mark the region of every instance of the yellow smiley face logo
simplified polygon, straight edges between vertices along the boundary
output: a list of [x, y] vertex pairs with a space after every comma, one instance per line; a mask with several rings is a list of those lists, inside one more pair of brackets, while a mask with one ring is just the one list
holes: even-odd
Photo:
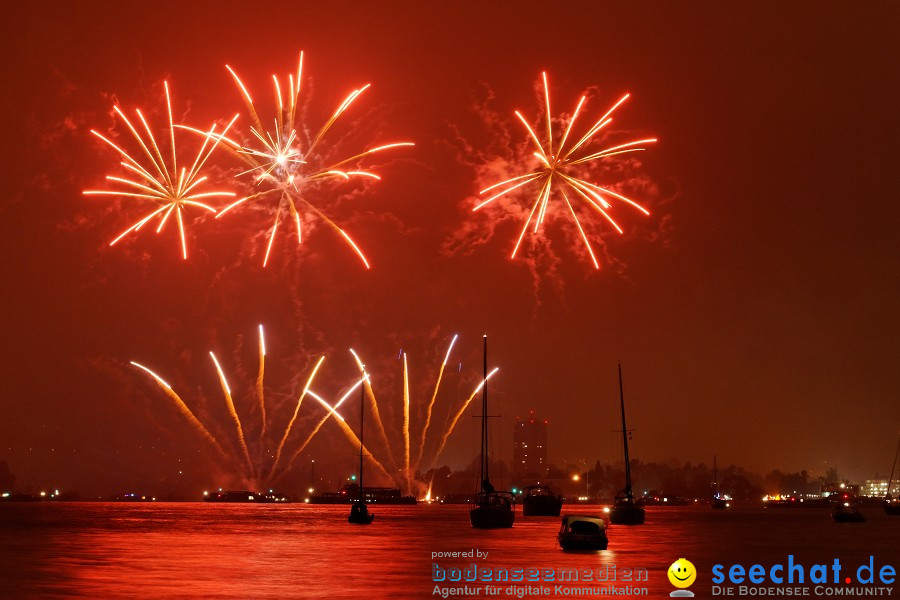
[[667, 572], [668, 578], [670, 582], [674, 587], [681, 588], [686, 588], [693, 584], [696, 578], [697, 573], [693, 564], [684, 558], [680, 558], [671, 564]]

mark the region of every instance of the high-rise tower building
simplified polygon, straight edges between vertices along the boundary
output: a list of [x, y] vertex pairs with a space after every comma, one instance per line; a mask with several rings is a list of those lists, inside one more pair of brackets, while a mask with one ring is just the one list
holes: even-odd
[[523, 475], [545, 476], [547, 469], [547, 456], [548, 452], [547, 441], [548, 421], [536, 418], [532, 410], [528, 418], [524, 419], [517, 417], [514, 425], [513, 440], [514, 445], [513, 454], [514, 472]]

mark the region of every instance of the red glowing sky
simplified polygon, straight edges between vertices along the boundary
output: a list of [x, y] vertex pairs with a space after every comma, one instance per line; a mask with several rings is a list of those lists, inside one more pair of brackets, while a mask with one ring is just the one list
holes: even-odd
[[[894, 25], [900, 10], [893, 4], [761, 6], [695, 2], [687, 10], [658, 3], [452, 3], [441, 6], [410, 2], [378, 6], [352, 3], [80, 5], [5, 10], [15, 27], [4, 54], [2, 231], [3, 395], [0, 401], [0, 455], [24, 483], [112, 490], [126, 484], [175, 485], [179, 469], [202, 481], [206, 461], [201, 447], [152, 387], [123, 365], [139, 359], [180, 383], [185, 397], [219, 400], [206, 352], [212, 348], [252, 374], [255, 325], [265, 322], [271, 347], [273, 402], [286, 400], [312, 356], [327, 351], [331, 368], [321, 387], [334, 393], [354, 375], [346, 348], [355, 347], [385, 374], [383, 402], [397, 402], [398, 349], [407, 349], [416, 378], [426, 388], [452, 334], [458, 332], [463, 373], [448, 389], [451, 398], [478, 377], [480, 332], [491, 335], [491, 363], [502, 367], [492, 391], [504, 420], [498, 442], [508, 455], [512, 418], [531, 409], [550, 418], [551, 461], [615, 460], [615, 363], [622, 359], [638, 459], [731, 462], [753, 469], [837, 469], [852, 479], [887, 473], [898, 430], [900, 253], [896, 176], [900, 56]], [[161, 81], [170, 81], [178, 110], [198, 126], [244, 111], [223, 64], [230, 63], [265, 96], [272, 74], [293, 70], [298, 50], [306, 51], [315, 110], [327, 114], [353, 87], [373, 82], [360, 105], [369, 127], [355, 132], [352, 118], [341, 134], [351, 140], [413, 139], [417, 147], [382, 163], [383, 181], [336, 208], [368, 251], [371, 272], [325, 230], [314, 233], [299, 256], [285, 246], [277, 265], [264, 271], [239, 220], [196, 223], [187, 264], [173, 240], [143, 236], [121, 248], [107, 249], [106, 242], [131, 222], [102, 202], [80, 195], [116, 168], [114, 158], [87, 133], [91, 127], [109, 128], [111, 102], [159, 110]], [[538, 261], [539, 287], [524, 262], [507, 260], [516, 229], [502, 229], [484, 245], [449, 257], [441, 248], [485, 215], [472, 215], [463, 204], [479, 187], [456, 136], [487, 144], [473, 105], [490, 88], [497, 113], [539, 112], [532, 85], [543, 69], [549, 72], [557, 109], [569, 111], [585, 89], [596, 85], [597, 109], [628, 91], [634, 95], [617, 119], [624, 130], [657, 136], [661, 141], [641, 158], [643, 171], [660, 187], [651, 218], [627, 215], [624, 237], [607, 237], [609, 253], [622, 263], [596, 272], [577, 254], [558, 247], [559, 264]], [[474, 426], [464, 422], [447, 450], [451, 465], [467, 463], [477, 448]], [[334, 428], [310, 456], [332, 454], [335, 468], [352, 464], [352, 451]]]

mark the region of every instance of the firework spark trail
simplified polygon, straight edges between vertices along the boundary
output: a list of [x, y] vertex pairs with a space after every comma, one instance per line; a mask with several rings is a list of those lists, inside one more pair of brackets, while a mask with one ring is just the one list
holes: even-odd
[[[345, 165], [373, 154], [398, 147], [413, 146], [413, 142], [397, 142], [374, 147], [323, 167], [312, 165], [317, 157], [314, 151], [337, 120], [370, 85], [366, 85], [351, 92], [319, 130], [306, 148], [297, 129], [305, 130], [297, 119], [303, 70], [303, 52], [300, 52], [295, 82], [293, 74], [288, 75], [287, 106], [285, 104], [279, 77], [272, 75], [278, 108], [274, 120], [274, 131], [264, 127], [247, 88], [233, 69], [226, 65], [239, 90], [253, 122], [250, 141], [242, 143], [221, 135], [229, 148], [248, 168], [240, 174], [252, 174], [256, 186], [266, 183], [267, 189], [234, 202], [219, 213], [217, 219], [232, 209], [249, 201], [259, 201], [270, 195], [278, 194], [274, 221], [269, 233], [263, 266], [267, 265], [279, 222], [284, 214], [288, 215], [296, 228], [298, 243], [302, 241], [302, 220], [297, 205], [301, 204], [321, 219], [345, 241], [359, 257], [367, 269], [371, 267], [363, 252], [350, 235], [301, 195], [301, 188], [308, 183], [328, 179], [347, 181], [353, 178], [381, 179], [375, 173], [358, 168], [345, 169]], [[192, 130], [208, 136], [200, 130]]]
[[578, 166], [627, 153], [643, 151], [643, 145], [657, 142], [656, 138], [640, 139], [613, 146], [581, 156], [575, 154], [578, 150], [589, 146], [594, 137], [612, 121], [611, 115], [630, 96], [626, 93], [599, 119], [588, 130], [577, 142], [567, 149], [566, 145], [573, 126], [586, 100], [585, 96], [581, 97], [554, 152], [553, 124], [547, 75], [545, 71], [542, 75], [546, 112], [547, 139], [545, 148], [535, 131], [518, 110], [514, 113], [522, 123], [537, 149], [534, 155], [540, 163], [538, 170], [519, 175], [492, 185], [480, 191], [479, 196], [494, 191], [492, 196], [476, 204], [472, 211], [477, 211], [498, 199], [528, 184], [539, 183], [540, 187], [514, 246], [511, 256], [514, 260], [530, 225], [537, 236], [547, 216], [551, 199], [556, 190], [560, 193], [587, 249], [595, 268], [600, 269], [595, 253], [566, 192], [573, 192], [592, 210], [598, 213], [622, 235], [623, 231], [609, 212], [612, 207], [610, 200], [617, 200], [629, 205], [646, 215], [650, 214], [643, 206], [619, 193], [608, 188], [592, 183], [579, 175]]
[[[365, 383], [369, 388], [371, 397], [371, 381], [369, 375], [363, 371], [362, 377], [332, 406], [310, 389], [326, 357], [321, 356], [314, 365], [299, 396], [293, 413], [278, 444], [271, 469], [265, 474], [265, 466], [260, 465], [258, 474], [249, 452], [243, 430], [243, 426], [235, 407], [231, 390], [222, 367], [214, 353], [210, 352], [210, 356], [216, 369], [229, 414], [234, 421], [243, 456], [243, 460], [231, 452], [226, 453], [217, 440], [199, 420], [172, 388], [158, 375], [145, 366], [135, 362], [130, 363], [150, 375], [170, 398], [174, 401], [179, 410], [205, 440], [214, 446], [219, 454], [243, 474], [247, 479], [259, 480], [260, 485], [277, 481], [292, 469], [296, 460], [319, 431], [330, 415], [336, 417], [348, 439], [359, 447], [358, 440], [343, 420], [337, 410], [352, 393]], [[317, 424], [292, 455], [286, 468], [279, 470], [286, 445], [294, 428], [304, 399], [308, 395], [312, 396], [329, 411]], [[264, 368], [264, 358], [266, 354], [265, 338], [262, 325], [259, 325], [260, 374], [257, 380], [257, 393], [259, 394]], [[381, 463], [372, 456], [372, 462], [386, 477], [391, 478]], [[241, 462], [245, 462], [249, 470], [245, 472]], [[260, 444], [265, 444], [265, 438], [261, 437]], [[261, 402], [261, 415], [265, 404]]]
[[106, 180], [126, 186], [126, 190], [84, 190], [83, 196], [112, 196], [153, 202], [158, 206], [128, 228], [111, 241], [109, 245], [113, 246], [130, 233], [139, 231], [143, 226], [155, 217], [160, 219], [155, 233], [160, 233], [173, 213], [178, 229], [183, 258], [187, 260], [187, 249], [183, 214], [187, 207], [198, 208], [214, 213], [216, 209], [203, 202], [208, 198], [236, 196], [233, 192], [199, 192], [196, 188], [208, 178], [198, 176], [200, 171], [235, 121], [236, 114], [221, 133], [217, 133], [215, 124], [204, 134], [205, 138], [189, 170], [184, 167], [178, 169], [171, 102], [168, 83], [164, 82], [169, 125], [169, 136], [171, 144], [170, 162], [164, 158], [150, 127], [141, 110], [137, 108], [136, 113], [147, 136], [146, 140], [118, 106], [114, 106], [114, 110], [133, 135], [148, 162], [144, 164], [94, 129], [91, 133], [119, 153], [124, 161], [120, 163], [136, 180], [106, 175]]
[[404, 451], [404, 470], [407, 486], [407, 493], [409, 493], [410, 487], [410, 434], [409, 430], [410, 420], [410, 402], [409, 385], [407, 355], [404, 351], [403, 356], [403, 429]]
[[317, 399], [329, 411], [327, 415], [333, 417], [349, 441], [354, 445], [355, 449], [360, 450], [367, 456], [373, 465], [377, 467], [386, 478], [393, 479], [385, 468], [366, 447], [362, 445], [358, 437], [352, 430], [345, 420], [335, 409], [335, 407], [330, 406], [325, 400], [311, 392], [310, 395]]
[[151, 376], [165, 393], [173, 400], [181, 413], [201, 435], [204, 439], [210, 443], [225, 459], [230, 460], [229, 456], [223, 449], [215, 438], [207, 429], [196, 417], [190, 409], [168, 383], [150, 369], [132, 360], [130, 364], [142, 370]]
[[429, 427], [430, 427], [433, 407], [436, 400], [441, 383], [445, 368], [449, 360], [452, 349], [459, 335], [455, 334], [450, 343], [444, 359], [440, 367], [433, 393], [429, 403], [426, 408], [426, 416], [425, 423], [423, 427], [420, 439], [418, 454], [415, 465], [414, 470], [417, 470], [421, 461], [424, 451], [425, 443]]
[[303, 400], [307, 394], [310, 394], [310, 387], [318, 370], [325, 359], [322, 355], [315, 365], [299, 397], [292, 416], [286, 428], [277, 448], [274, 463], [269, 475], [270, 480], [274, 476], [280, 461], [283, 450], [294, 424], [297, 419]]
[[264, 394], [264, 370], [266, 351], [263, 327], [261, 323], [259, 326], [259, 368], [256, 383], [256, 387], [261, 416], [261, 424], [260, 442], [264, 439], [266, 431], [266, 414]]
[[230, 389], [220, 365], [213, 352], [209, 353], [215, 365], [218, 375], [227, 407], [228, 411], [235, 423], [237, 434], [241, 448], [250, 470], [251, 477], [255, 479], [255, 470], [244, 436], [240, 419], [234, 405]]
[[375, 396], [370, 377], [367, 373], [364, 365], [355, 350], [351, 348], [349, 352], [353, 355], [361, 374], [365, 379], [365, 383], [366, 393], [369, 399], [372, 410], [373, 419], [387, 450], [387, 457], [394, 472], [398, 472], [399, 468], [394, 458], [392, 448], [381, 417], [377, 401]]
[[457, 412], [453, 416], [448, 427], [445, 430], [433, 460], [432, 465], [432, 479], [428, 489], [429, 497], [433, 483], [434, 469], [441, 453], [444, 448], [458, 421], [473, 399], [479, 392], [486, 383], [494, 374], [498, 372], [499, 368], [493, 368], [488, 374], [476, 387]]
[[[276, 476], [271, 479], [275, 482], [291, 470], [296, 460], [332, 414], [343, 420], [342, 416], [336, 412], [341, 405], [359, 386], [360, 382], [352, 386], [333, 406], [329, 405], [317, 394], [311, 391], [308, 394], [325, 406], [328, 411], [318, 422], [291, 457], [286, 468]], [[364, 377], [368, 382], [368, 376]]]

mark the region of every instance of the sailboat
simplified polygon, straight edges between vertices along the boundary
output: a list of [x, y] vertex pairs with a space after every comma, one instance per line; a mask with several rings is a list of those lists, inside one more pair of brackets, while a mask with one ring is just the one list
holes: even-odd
[[714, 454], [714, 492], [711, 504], [711, 508], [716, 509], [724, 509], [729, 507], [729, 504], [721, 497], [718, 486], [717, 475], [717, 464], [716, 457]]
[[885, 513], [892, 516], [900, 516], [900, 498], [893, 498], [891, 494], [891, 489], [894, 479], [894, 475], [898, 457], [900, 454], [900, 439], [898, 439], [898, 444], [887, 488], [883, 506]]
[[483, 345], [483, 356], [482, 409], [480, 482], [474, 508], [470, 510], [470, 520], [472, 527], [483, 529], [512, 527], [515, 518], [514, 505], [514, 498], [511, 493], [503, 491], [496, 491], [489, 478], [488, 414], [487, 357], [487, 336], [485, 333]]
[[366, 525], [371, 524], [374, 518], [374, 514], [369, 513], [364, 499], [363, 476], [363, 463], [364, 455], [363, 434], [364, 430], [363, 425], [364, 417], [365, 385], [361, 385], [360, 406], [360, 430], [359, 437], [360, 445], [359, 464], [358, 499], [352, 504], [350, 513], [348, 519], [348, 523]]
[[614, 524], [635, 525], [643, 524], [645, 520], [645, 509], [635, 502], [632, 485], [631, 469], [628, 446], [628, 431], [626, 425], [621, 363], [618, 364], [618, 372], [624, 451], [626, 487], [616, 495], [614, 506], [610, 509], [610, 522]]

